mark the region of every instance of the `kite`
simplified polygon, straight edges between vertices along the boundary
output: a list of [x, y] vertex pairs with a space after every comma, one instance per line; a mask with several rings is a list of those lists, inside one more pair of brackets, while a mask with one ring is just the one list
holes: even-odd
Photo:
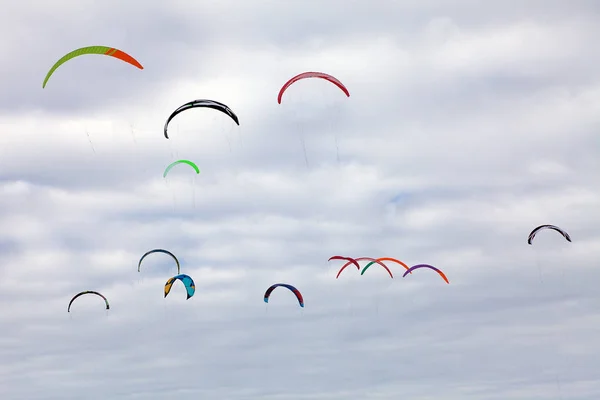
[[346, 87], [336, 78], [328, 74], [320, 72], [305, 72], [295, 76], [286, 82], [282, 87], [279, 92], [277, 102], [281, 104], [282, 97], [287, 88], [297, 81], [302, 79], [311, 78], [319, 78], [324, 79], [331, 82], [340, 88], [349, 98], [350, 94]]
[[264, 303], [268, 303], [269, 298], [274, 289], [280, 286], [288, 289], [294, 293], [301, 307], [304, 307], [304, 303], [303, 298], [300, 292], [294, 287], [288, 284], [281, 283], [277, 283], [268, 288], [264, 295]]
[[155, 249], [147, 252], [141, 257], [138, 263], [138, 272], [140, 272], [140, 269], [142, 261], [145, 257], [153, 253], [163, 253], [171, 256], [175, 261], [177, 266], [178, 272], [179, 275], [180, 273], [180, 265], [179, 261], [176, 256], [172, 253], [166, 250], [162, 249]]
[[182, 164], [186, 164], [192, 167], [196, 172], [196, 174], [200, 174], [200, 171], [196, 164], [191, 161], [182, 159], [174, 162], [167, 166], [163, 174], [163, 177], [167, 178], [166, 177], [168, 173], [175, 165]]
[[[406, 264], [401, 261], [394, 258], [387, 257], [383, 257], [377, 259], [370, 262], [362, 269], [361, 274], [362, 276], [368, 268], [373, 264], [377, 262], [387, 261], [391, 261], [402, 265], [407, 271], [409, 268]], [[391, 277], [391, 273], [390, 270], [386, 268], [386, 269], [390, 275]]]
[[424, 264], [418, 264], [420, 265], [415, 265], [410, 268], [404, 273], [403, 277], [405, 277], [414, 270], [420, 268], [427, 268], [431, 269], [435, 271], [449, 284], [450, 282], [442, 271], [430, 265]]
[[360, 266], [353, 258], [341, 256], [333, 256], [329, 258], [328, 261], [335, 260], [344, 260], [357, 266], [357, 269], [360, 270]]
[[187, 293], [187, 299], [191, 298], [195, 292], [195, 284], [193, 280], [190, 276], [184, 274], [180, 274], [173, 277], [168, 280], [165, 285], [164, 290], [164, 297], [166, 298], [170, 291], [174, 282], [178, 280], [182, 281], [186, 289]]
[[104, 299], [106, 307], [106, 310], [109, 310], [110, 308], [109, 304], [105, 296], [95, 291], [83, 291], [74, 296], [70, 301], [68, 307], [68, 312], [70, 312], [70, 309], [71, 305], [74, 301], [74, 300], [83, 295], [88, 294], [94, 294], [99, 296]]
[[558, 227], [553, 225], [543, 225], [536, 227], [529, 235], [528, 240], [528, 244], [531, 245], [533, 240], [538, 232], [539, 231], [543, 229], [551, 229], [556, 231], [560, 233], [568, 242], [572, 242], [570, 235], [565, 231]]
[[126, 62], [142, 70], [143, 66], [134, 58], [128, 54], [120, 50], [114, 48], [103, 46], [91, 46], [77, 49], [67, 54], [61, 58], [51, 67], [46, 76], [43, 83], [43, 87], [44, 89], [52, 74], [64, 63], [76, 57], [86, 54], [97, 54], [111, 56]]
[[338, 256], [331, 256], [328, 261], [335, 260], [343, 260], [348, 261], [338, 272], [336, 278], [337, 280], [341, 273], [349, 264], [354, 264], [360, 272], [360, 266], [356, 260], [352, 258], [348, 257]]
[[169, 139], [167, 132], [168, 125], [171, 120], [178, 114], [186, 110], [193, 108], [202, 107], [211, 108], [222, 112], [226, 114], [233, 119], [233, 120], [239, 127], [239, 120], [235, 113], [226, 105], [222, 103], [213, 100], [199, 99], [184, 104], [178, 108], [170, 115], [165, 123], [164, 128], [164, 134], [165, 138]]

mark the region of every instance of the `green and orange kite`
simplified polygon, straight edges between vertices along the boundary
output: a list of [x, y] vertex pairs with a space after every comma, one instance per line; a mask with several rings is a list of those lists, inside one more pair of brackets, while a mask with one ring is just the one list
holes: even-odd
[[43, 87], [44, 89], [49, 79], [56, 69], [58, 69], [61, 65], [70, 60], [81, 55], [88, 54], [95, 54], [111, 56], [126, 62], [142, 70], [143, 66], [134, 58], [128, 54], [118, 49], [105, 46], [90, 46], [77, 49], [67, 54], [61, 58], [51, 67], [46, 76], [43, 83]]

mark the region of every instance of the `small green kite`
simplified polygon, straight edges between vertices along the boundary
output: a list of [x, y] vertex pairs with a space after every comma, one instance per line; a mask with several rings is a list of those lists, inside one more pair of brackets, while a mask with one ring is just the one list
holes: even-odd
[[192, 167], [196, 172], [199, 175], [200, 171], [196, 164], [191, 161], [183, 159], [176, 161], [167, 166], [163, 174], [163, 176], [165, 179], [168, 173], [175, 165], [182, 164], [186, 164]]

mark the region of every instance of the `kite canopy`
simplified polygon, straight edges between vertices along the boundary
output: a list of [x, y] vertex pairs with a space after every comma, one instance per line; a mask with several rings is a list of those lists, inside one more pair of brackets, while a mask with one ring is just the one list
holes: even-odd
[[68, 307], [68, 312], [70, 312], [70, 308], [75, 299], [76, 299], [81, 296], [87, 294], [94, 294], [104, 299], [106, 307], [106, 310], [109, 310], [110, 308], [109, 304], [105, 296], [95, 291], [83, 291], [74, 296], [70, 301]]
[[338, 279], [341, 273], [348, 265], [352, 264], [356, 266], [358, 271], [360, 271], [360, 266], [356, 260], [352, 258], [348, 257], [340, 256], [333, 256], [328, 259], [328, 261], [337, 260], [343, 260], [348, 262], [337, 272], [336, 279]]
[[155, 253], [163, 253], [168, 255], [172, 257], [175, 261], [177, 266], [178, 274], [180, 274], [180, 265], [179, 261], [175, 255], [169, 251], [168, 250], [160, 249], [154, 249], [145, 253], [140, 259], [138, 263], [138, 272], [140, 272], [141, 264], [144, 258], [149, 255]]
[[430, 265], [424, 264], [420, 264], [411, 267], [404, 273], [403, 277], [405, 277], [410, 273], [415, 270], [421, 268], [428, 268], [433, 270], [437, 272], [442, 278], [445, 282], [449, 284], [450, 283], [449, 281], [443, 272], [437, 268]]
[[319, 78], [324, 79], [334, 84], [342, 90], [348, 98], [350, 96], [349, 92], [345, 86], [336, 78], [328, 74], [320, 72], [305, 72], [295, 76], [286, 82], [282, 87], [279, 92], [277, 102], [281, 104], [282, 97], [285, 91], [294, 83], [302, 79], [311, 78]]
[[175, 165], [182, 164], [186, 164], [192, 167], [196, 172], [196, 174], [200, 174], [200, 171], [196, 164], [191, 161], [182, 159], [174, 162], [167, 166], [163, 174], [163, 177], [166, 178], [166, 177], [169, 172]]
[[168, 280], [165, 285], [164, 290], [164, 297], [166, 298], [170, 291], [174, 282], [179, 279], [184, 285], [186, 289], [187, 293], [187, 299], [191, 298], [195, 292], [195, 284], [193, 280], [190, 276], [184, 274], [180, 274], [173, 277]]
[[103, 46], [90, 46], [77, 49], [65, 55], [54, 64], [48, 72], [43, 82], [43, 87], [44, 89], [52, 74], [64, 63], [76, 57], [87, 54], [95, 54], [111, 56], [126, 62], [142, 70], [143, 66], [134, 58], [128, 54], [120, 50], [114, 48]]
[[164, 134], [165, 138], [169, 139], [167, 132], [168, 125], [173, 118], [178, 114], [189, 109], [194, 108], [202, 107], [211, 108], [222, 112], [226, 114], [239, 126], [239, 120], [235, 113], [226, 105], [222, 103], [212, 100], [202, 99], [198, 99], [184, 104], [178, 108], [170, 115], [165, 123], [164, 128]]
[[277, 283], [268, 288], [264, 295], [264, 302], [268, 304], [269, 298], [274, 289], [278, 287], [284, 287], [288, 289], [294, 293], [301, 307], [304, 307], [304, 303], [303, 298], [300, 292], [294, 287], [288, 284], [281, 283]]
[[557, 226], [547, 224], [545, 225], [541, 225], [535, 228], [529, 235], [528, 240], [528, 244], [532, 246], [532, 242], [536, 235], [539, 231], [545, 229], [549, 229], [554, 230], [560, 233], [568, 242], [572, 242], [570, 235], [565, 231]]

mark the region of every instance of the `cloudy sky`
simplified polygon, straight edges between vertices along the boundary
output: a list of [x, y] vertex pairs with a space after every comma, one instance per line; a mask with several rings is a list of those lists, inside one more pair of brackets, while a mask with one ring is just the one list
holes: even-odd
[[[0, 399], [159, 399], [194, 398], [247, 400], [400, 400], [522, 400], [545, 399], [597, 400], [600, 396], [600, 293], [600, 236], [596, 228], [600, 220], [600, 54], [600, 7], [597, 1], [352, 0], [254, 1], [31, 1], [6, 3], [1, 14], [0, 115]], [[398, 258], [409, 265], [427, 263], [442, 269], [451, 281], [449, 286], [435, 272], [422, 269], [402, 279], [403, 267], [390, 263], [394, 280], [375, 265], [362, 276], [349, 267], [336, 281], [341, 262], [327, 262], [332, 255]], [[111, 57], [81, 56], [59, 67], [43, 90], [42, 80], [53, 63], [72, 49], [100, 44], [127, 51], [145, 67], [142, 71]], [[155, 253], [136, 270], [140, 256], [154, 247], [168, 249], [179, 257], [182, 271], [196, 281], [196, 295], [187, 301], [180, 281], [164, 299], [163, 284], [177, 272], [170, 257]], [[215, 110], [197, 109], [179, 114], [169, 125], [170, 140], [163, 138], [163, 122], [177, 106], [203, 97], [226, 103], [239, 116], [240, 126]], [[278, 105], [277, 92], [288, 79], [303, 71], [323, 71], [338, 77], [350, 90], [350, 98], [329, 82], [311, 78], [292, 85]], [[276, 282], [291, 283], [302, 292], [306, 305], [302, 310], [291, 292], [279, 288], [265, 305], [263, 291]], [[532, 247], [526, 243], [528, 233], [540, 224], [556, 224], [571, 233], [572, 244], [553, 231], [540, 232]], [[97, 296], [80, 296], [67, 314], [69, 299], [83, 290], [101, 291], [111, 302], [109, 312]], [[202, 173], [180, 164], [164, 179], [163, 169], [178, 158], [195, 161]]]

